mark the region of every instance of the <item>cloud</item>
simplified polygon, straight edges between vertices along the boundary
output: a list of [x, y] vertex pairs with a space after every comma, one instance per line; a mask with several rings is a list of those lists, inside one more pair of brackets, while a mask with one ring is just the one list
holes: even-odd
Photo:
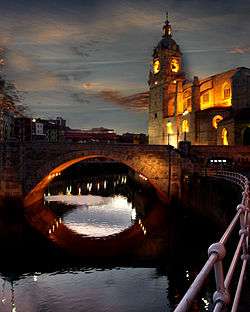
[[102, 98], [106, 101], [110, 101], [112, 103], [123, 107], [130, 110], [139, 111], [146, 111], [148, 108], [149, 98], [149, 94], [148, 92], [144, 92], [131, 95], [126, 97], [122, 96], [120, 92], [112, 90], [103, 90], [97, 95]]
[[85, 90], [86, 94], [99, 97], [106, 101], [127, 109], [135, 111], [141, 111], [143, 112], [147, 111], [149, 102], [149, 92], [142, 92], [134, 94], [127, 96], [123, 96], [121, 92], [113, 89], [101, 83], [95, 82], [90, 82], [82, 84], [83, 89]]
[[250, 53], [250, 47], [236, 47], [232, 48], [229, 52], [229, 53], [234, 54], [243, 54]]

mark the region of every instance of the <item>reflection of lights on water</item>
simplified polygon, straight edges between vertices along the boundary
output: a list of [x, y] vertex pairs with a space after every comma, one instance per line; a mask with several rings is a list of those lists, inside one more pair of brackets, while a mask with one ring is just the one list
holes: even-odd
[[57, 220], [55, 220], [54, 225], [53, 223], [51, 229], [50, 227], [48, 231], [49, 235], [53, 233], [54, 232], [55, 232], [56, 228], [57, 228], [60, 226], [58, 225], [62, 223], [62, 219], [60, 218]]
[[33, 281], [36, 282], [38, 281], [38, 276], [42, 273], [38, 272], [35, 272], [33, 276]]
[[66, 190], [66, 195], [70, 196], [71, 195], [72, 187], [70, 186], [71, 187], [67, 187]]
[[124, 175], [121, 179], [121, 184], [126, 184], [127, 180], [127, 177], [125, 176]]
[[81, 195], [81, 188], [79, 187], [78, 191], [78, 195]]
[[101, 189], [100, 188], [100, 183], [97, 183], [97, 190]]
[[136, 210], [134, 207], [131, 211], [131, 218], [132, 220], [136, 220]]
[[6, 300], [5, 295], [5, 288], [6, 282], [4, 279], [2, 287], [2, 299], [1, 300], [2, 304], [4, 304]]
[[105, 179], [104, 184], [104, 189], [106, 189], [107, 185], [107, 181]]
[[14, 286], [12, 281], [11, 284], [11, 305], [12, 309], [11, 310], [12, 312], [16, 312], [15, 299]]
[[204, 302], [204, 307], [207, 312], [209, 309], [209, 301], [207, 299], [203, 298], [202, 297], [202, 301]]
[[[131, 218], [132, 204], [125, 196], [119, 195], [112, 197], [105, 197], [90, 194], [78, 196], [79, 195], [65, 196], [58, 196], [56, 195], [49, 198], [49, 201], [53, 201], [66, 203], [70, 205], [75, 205], [79, 208], [70, 212], [63, 220], [64, 225], [77, 233], [92, 236], [105, 236], [119, 233], [132, 225]], [[100, 183], [100, 187], [102, 187], [104, 182]], [[52, 224], [48, 227], [52, 229]], [[55, 234], [52, 231], [52, 235], [57, 235]], [[103, 215], [103, 218], [98, 216]]]
[[92, 183], [87, 183], [87, 190], [90, 192], [92, 188]]

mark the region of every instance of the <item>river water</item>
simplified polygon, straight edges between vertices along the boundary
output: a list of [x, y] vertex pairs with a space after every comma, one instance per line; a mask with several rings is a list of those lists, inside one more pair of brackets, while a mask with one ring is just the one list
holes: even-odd
[[[143, 247], [139, 254], [135, 251], [129, 261], [122, 259], [102, 262], [90, 263], [81, 260], [64, 257], [63, 251], [54, 250], [53, 244], [49, 243], [34, 233], [32, 229], [26, 230], [26, 225], [20, 232], [25, 237], [19, 243], [15, 244], [16, 238], [10, 242], [1, 257], [2, 268], [0, 272], [0, 311], [37, 312], [62, 312], [66, 311], [85, 312], [102, 312], [106, 311], [127, 312], [151, 312], [172, 311], [195, 275], [198, 271], [202, 262], [206, 257], [206, 245], [201, 244], [192, 226], [195, 222], [202, 228], [211, 226], [201, 220], [197, 221], [193, 215], [176, 213], [172, 206], [160, 201], [155, 190], [143, 179], [123, 166], [112, 164], [101, 165], [97, 164], [90, 165], [78, 165], [68, 170], [51, 184], [45, 192], [46, 206], [54, 212], [68, 228], [85, 237], [93, 237], [104, 238], [110, 235], [119, 234], [139, 221], [147, 220], [157, 203], [167, 212], [163, 217], [167, 230], [162, 237], [156, 230], [150, 238], [145, 238], [151, 247]], [[201, 300], [194, 306], [193, 311], [208, 311], [211, 292], [202, 294]], [[150, 254], [149, 250], [155, 250], [152, 246], [156, 241], [158, 253]], [[187, 247], [194, 239], [197, 244], [193, 247]], [[10, 237], [11, 230], [7, 230], [6, 236]]]

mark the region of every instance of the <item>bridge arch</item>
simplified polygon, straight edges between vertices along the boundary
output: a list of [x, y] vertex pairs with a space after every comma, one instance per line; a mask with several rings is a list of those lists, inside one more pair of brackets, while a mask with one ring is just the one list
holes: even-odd
[[26, 190], [25, 205], [27, 206], [42, 198], [44, 191], [49, 183], [54, 177], [67, 168], [81, 161], [91, 158], [99, 157], [114, 160], [124, 164], [136, 172], [145, 176], [152, 185], [162, 196], [166, 196], [169, 190], [172, 192], [178, 192], [179, 187], [180, 167], [180, 155], [172, 148], [160, 147], [156, 152], [154, 146], [118, 145], [117, 146], [107, 145], [102, 146], [82, 145], [78, 144], [76, 149], [71, 146], [67, 146], [62, 150], [58, 149], [55, 144], [45, 151], [42, 149], [40, 154], [37, 150], [35, 156], [30, 150], [30, 154], [26, 156], [33, 158], [30, 162], [30, 167], [25, 180]]

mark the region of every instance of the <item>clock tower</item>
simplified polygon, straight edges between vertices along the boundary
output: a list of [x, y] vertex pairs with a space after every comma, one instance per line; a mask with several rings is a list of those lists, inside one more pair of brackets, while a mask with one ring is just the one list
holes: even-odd
[[154, 49], [152, 62], [149, 75], [149, 81], [148, 81], [150, 90], [149, 103], [149, 119], [148, 124], [149, 144], [168, 144], [168, 132], [174, 131], [169, 127], [170, 122], [178, 112], [178, 97], [182, 90], [182, 86], [185, 79], [182, 69], [182, 54], [179, 47], [172, 37], [172, 29], [167, 16], [163, 30], [162, 39]]

